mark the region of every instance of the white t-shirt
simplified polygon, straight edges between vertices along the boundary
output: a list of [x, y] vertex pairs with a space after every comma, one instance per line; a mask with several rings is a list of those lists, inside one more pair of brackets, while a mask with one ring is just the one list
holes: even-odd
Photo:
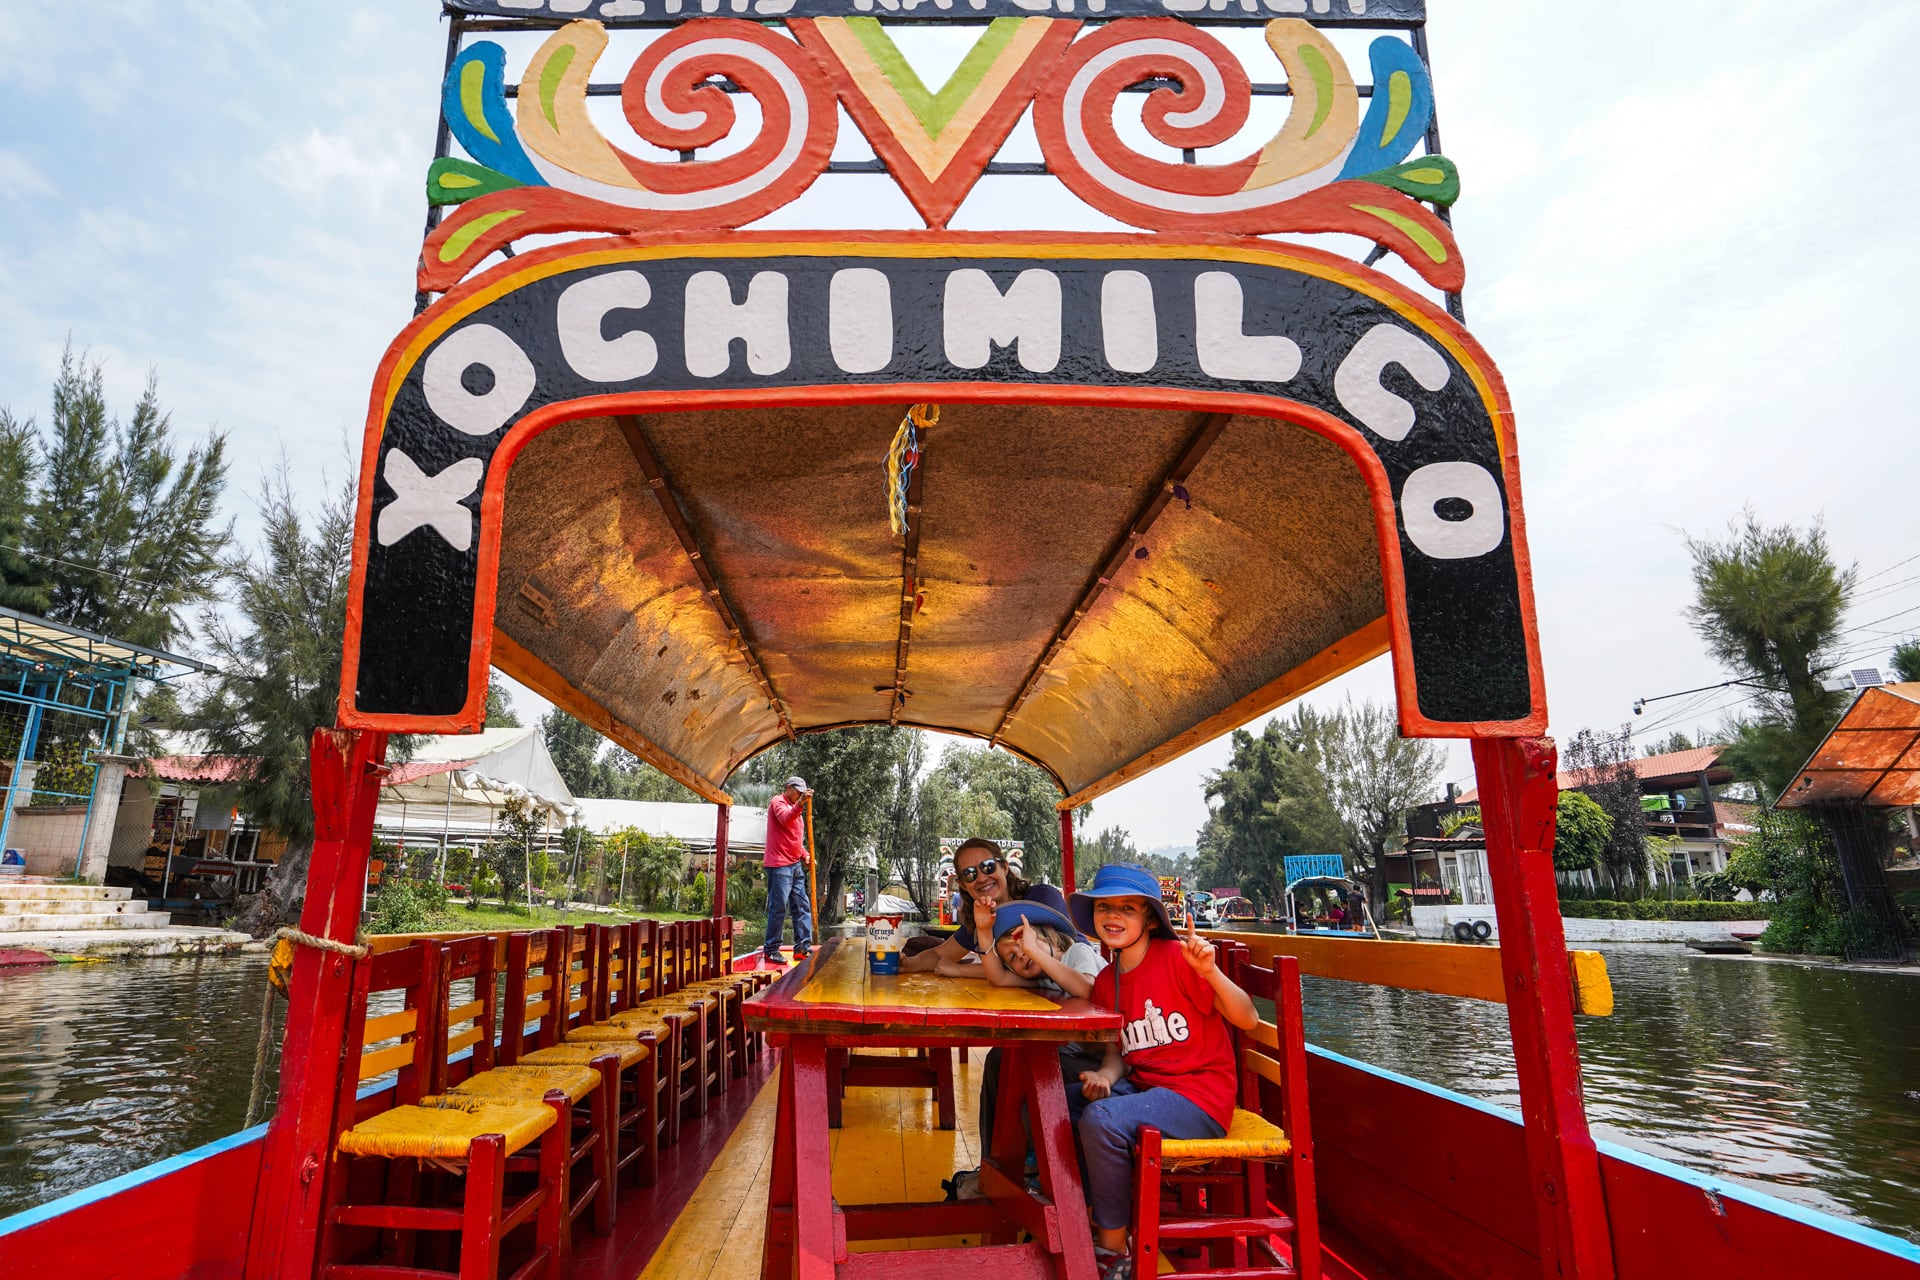
[[[1109, 963], [1100, 955], [1098, 948], [1084, 942], [1076, 942], [1059, 959], [1063, 964], [1094, 981]], [[1075, 1041], [1061, 1045], [1061, 1054], [1070, 1056], [1077, 1055], [1097, 1058], [1102, 1056], [1102, 1046], [1088, 1047]], [[1038, 989], [1053, 998], [1063, 998], [1067, 993], [1043, 973], [1038, 980]]]

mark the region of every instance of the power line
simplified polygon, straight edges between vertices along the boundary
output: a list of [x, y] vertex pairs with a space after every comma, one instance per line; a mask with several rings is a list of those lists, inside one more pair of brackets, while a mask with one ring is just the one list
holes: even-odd
[[20, 547], [0, 547], [0, 551], [7, 551], [48, 561], [91, 572], [156, 591], [163, 591], [169, 589], [162, 585], [98, 566], [69, 560], [43, 552]]
[[1906, 565], [1920, 560], [1920, 554], [1916, 554], [1900, 561], [1877, 572], [1859, 580], [1860, 583], [1871, 581]]

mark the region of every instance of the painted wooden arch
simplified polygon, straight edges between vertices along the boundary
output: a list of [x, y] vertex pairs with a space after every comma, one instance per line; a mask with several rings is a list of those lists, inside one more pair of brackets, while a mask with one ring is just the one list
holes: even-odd
[[342, 724], [406, 732], [477, 729], [483, 718], [506, 476], [515, 456], [539, 432], [573, 418], [702, 408], [931, 402], [1190, 409], [1281, 419], [1329, 438], [1354, 461], [1370, 495], [1404, 731], [1421, 736], [1508, 736], [1541, 731], [1545, 714], [1510, 410], [1499, 375], [1472, 339], [1441, 312], [1384, 276], [1316, 251], [1251, 239], [902, 233], [861, 239], [740, 232], [715, 243], [640, 238], [558, 246], [520, 256], [445, 296], [393, 342], [374, 384], [364, 450], [341, 706]]

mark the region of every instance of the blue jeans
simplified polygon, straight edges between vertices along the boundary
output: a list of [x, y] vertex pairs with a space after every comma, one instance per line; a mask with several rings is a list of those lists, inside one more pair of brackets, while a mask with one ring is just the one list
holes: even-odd
[[776, 956], [780, 947], [786, 914], [792, 913], [795, 948], [811, 946], [813, 930], [807, 886], [806, 865], [803, 861], [788, 865], [766, 867], [768, 891], [768, 919], [763, 951], [769, 957]]
[[1110, 1230], [1129, 1226], [1135, 1138], [1141, 1126], [1157, 1127], [1167, 1139], [1213, 1139], [1223, 1136], [1224, 1129], [1195, 1103], [1171, 1089], [1162, 1087], [1140, 1090], [1125, 1078], [1113, 1085], [1111, 1096], [1088, 1104], [1077, 1125], [1087, 1176], [1087, 1193], [1093, 1225]]

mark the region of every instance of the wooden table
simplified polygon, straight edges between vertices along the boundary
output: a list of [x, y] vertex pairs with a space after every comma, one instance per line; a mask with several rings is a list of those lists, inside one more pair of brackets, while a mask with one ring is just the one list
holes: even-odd
[[[931, 1276], [962, 1269], [1004, 1280], [1096, 1280], [1090, 1230], [1056, 1051], [1062, 1042], [1117, 1041], [1121, 1016], [1075, 998], [1060, 1004], [1032, 991], [928, 974], [870, 975], [863, 942], [835, 938], [745, 1006], [747, 1023], [783, 1048], [762, 1280]], [[898, 1047], [942, 1050], [990, 1041], [1002, 1047], [1003, 1067], [990, 1152], [984, 1155], [980, 1182], [987, 1199], [967, 1202], [839, 1206], [832, 1198], [827, 1059], [829, 1048]], [[849, 1254], [847, 1242], [965, 1234], [982, 1235], [989, 1243], [978, 1247]], [[1024, 1175], [1027, 1135], [1019, 1119], [1025, 1102], [1038, 1159], [1040, 1191], [1029, 1190]], [[1029, 1234], [1030, 1243], [1012, 1243], [1020, 1230]]]

